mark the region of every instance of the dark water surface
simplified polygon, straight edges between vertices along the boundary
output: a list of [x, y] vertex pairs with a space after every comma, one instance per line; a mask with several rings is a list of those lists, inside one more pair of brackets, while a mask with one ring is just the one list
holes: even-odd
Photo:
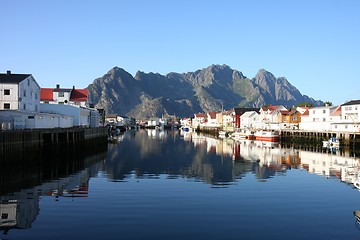
[[360, 239], [360, 228], [353, 213], [360, 208], [360, 193], [356, 186], [358, 182], [358, 159], [345, 152], [334, 153], [285, 148], [278, 144], [255, 142], [235, 142], [229, 139], [222, 140], [195, 134], [176, 131], [132, 130], [120, 136], [117, 141], [98, 151], [84, 150], [80, 153], [72, 149], [55, 150], [36, 155], [26, 154], [12, 163], [11, 158], [1, 160], [0, 194], [1, 198], [0, 215], [1, 239], [275, 239]]

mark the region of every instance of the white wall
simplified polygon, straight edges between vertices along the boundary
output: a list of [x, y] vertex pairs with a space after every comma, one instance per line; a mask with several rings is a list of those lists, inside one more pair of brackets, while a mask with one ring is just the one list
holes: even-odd
[[89, 109], [81, 108], [69, 105], [55, 104], [40, 104], [40, 111], [46, 113], [52, 113], [56, 114], [72, 116], [73, 118], [73, 126], [89, 127], [90, 125], [90, 111]]
[[[6, 83], [4, 84], [0, 84], [0, 110], [4, 110], [4, 103], [10, 103], [10, 109], [13, 110], [17, 110], [18, 108], [18, 93], [19, 89], [17, 84], [10, 84]], [[6, 89], [10, 90], [10, 95], [4, 95], [4, 90]]]
[[[68, 128], [73, 127], [73, 118], [70, 116], [66, 116], [55, 114], [34, 113], [28, 112], [23, 112], [11, 110], [5, 111], [0, 111], [0, 119], [6, 119], [6, 124], [10, 124], [12, 128], [8, 127], [3, 130], [10, 130], [15, 129], [19, 130], [24, 129], [28, 129], [51, 128]], [[1, 125], [4, 125], [1, 123], [0, 121]]]
[[30, 75], [29, 77], [19, 83], [19, 96], [21, 99], [21, 101], [19, 101], [19, 110], [34, 112], [39, 112], [40, 98], [40, 88], [33, 77]]

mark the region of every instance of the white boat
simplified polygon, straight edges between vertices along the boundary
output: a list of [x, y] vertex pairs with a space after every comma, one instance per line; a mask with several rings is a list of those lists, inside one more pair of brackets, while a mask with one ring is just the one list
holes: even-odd
[[255, 140], [262, 141], [279, 142], [279, 132], [274, 130], [260, 130], [255, 132]]
[[185, 132], [188, 132], [192, 130], [190, 126], [182, 126], [180, 129]]
[[220, 138], [226, 138], [228, 134], [227, 133], [226, 131], [219, 131], [218, 135], [219, 135]]
[[255, 139], [254, 132], [250, 130], [242, 129], [238, 129], [240, 130], [237, 130], [231, 134], [231, 137], [235, 140], [253, 140]]
[[331, 138], [323, 141], [323, 147], [326, 148], [339, 147], [340, 145], [340, 140], [338, 138], [334, 137]]

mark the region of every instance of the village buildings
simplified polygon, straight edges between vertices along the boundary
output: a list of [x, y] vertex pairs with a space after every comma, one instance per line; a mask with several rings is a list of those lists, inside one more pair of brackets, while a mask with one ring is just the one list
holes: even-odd
[[49, 128], [92, 127], [99, 127], [99, 113], [95, 108], [90, 108], [87, 99], [88, 93], [86, 89], [61, 89], [59, 85], [53, 89], [48, 88], [42, 89], [31, 74], [14, 74], [9, 71], [5, 74], [0, 74], [0, 130], [7, 130]]

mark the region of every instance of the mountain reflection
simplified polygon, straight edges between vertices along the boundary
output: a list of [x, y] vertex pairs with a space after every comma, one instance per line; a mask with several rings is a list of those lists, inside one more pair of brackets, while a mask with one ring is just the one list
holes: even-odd
[[147, 130], [131, 130], [120, 136], [111, 145], [77, 149], [68, 146], [45, 150], [39, 153], [32, 152], [9, 156], [1, 156], [0, 163], [1, 176], [0, 181], [0, 228], [5, 233], [11, 228], [29, 229], [40, 212], [39, 200], [41, 196], [52, 196], [55, 201], [59, 201], [64, 197], [87, 197], [89, 192], [89, 179], [103, 173], [110, 181], [119, 182], [126, 181], [134, 176], [139, 179], [159, 178], [165, 175], [167, 179], [182, 178], [206, 183], [213, 187], [227, 187], [240, 181], [247, 176], [254, 176], [259, 182], [265, 182], [277, 176], [285, 176], [288, 171], [296, 169], [323, 176], [336, 178], [354, 188], [360, 188], [360, 172], [358, 160], [347, 152], [333, 153], [327, 153], [322, 149], [305, 149], [290, 147], [284, 147], [277, 143], [250, 141], [234, 141], [230, 139], [220, 139], [191, 132]]
[[105, 170], [109, 178], [115, 181], [119, 181], [126, 180], [127, 176], [133, 172], [139, 178], [153, 177], [157, 175], [164, 174], [186, 178], [197, 179], [209, 184], [218, 185], [224, 185], [231, 184], [239, 179], [243, 178], [247, 173], [252, 172], [260, 179], [266, 179], [277, 174], [283, 174], [284, 170], [291, 168], [297, 168], [300, 164], [299, 152], [295, 150], [289, 150], [283, 151], [279, 149], [278, 143], [252, 142], [238, 142], [231, 139], [217, 139], [192, 132], [172, 131], [142, 130], [129, 132], [123, 137], [120, 143], [109, 146], [107, 162], [105, 164]]

